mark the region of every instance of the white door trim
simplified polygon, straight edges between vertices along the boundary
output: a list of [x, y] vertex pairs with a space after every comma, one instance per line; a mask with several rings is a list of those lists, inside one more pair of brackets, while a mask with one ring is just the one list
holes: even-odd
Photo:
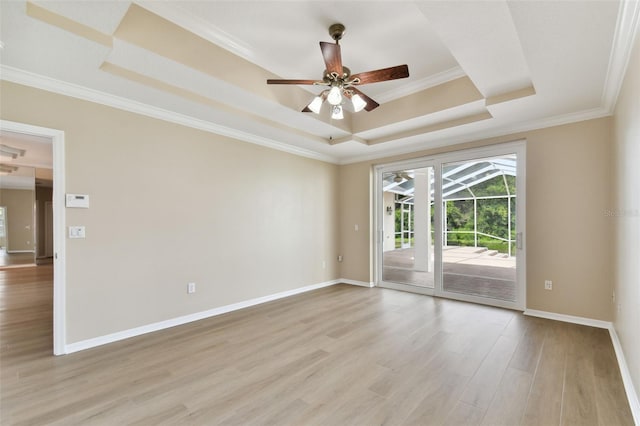
[[50, 201], [46, 201], [44, 204], [44, 223], [45, 221], [44, 230], [44, 247], [43, 251], [44, 253], [44, 257], [52, 257], [54, 252], [53, 251], [53, 203]]
[[52, 142], [53, 162], [53, 214], [54, 272], [53, 295], [53, 354], [58, 355], [65, 354], [66, 338], [66, 268], [65, 209], [65, 136], [64, 131], [4, 120], [0, 120], [0, 129], [12, 132], [49, 138]]

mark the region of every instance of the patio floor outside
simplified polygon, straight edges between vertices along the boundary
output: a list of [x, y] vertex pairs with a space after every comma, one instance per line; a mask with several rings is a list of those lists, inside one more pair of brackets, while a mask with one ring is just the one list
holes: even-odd
[[[516, 265], [516, 259], [484, 248], [474, 247], [446, 246], [443, 250], [443, 287], [445, 291], [508, 301], [515, 301]], [[421, 287], [434, 287], [434, 272], [414, 271], [414, 248], [406, 248], [386, 251], [383, 256], [383, 281], [414, 285]]]

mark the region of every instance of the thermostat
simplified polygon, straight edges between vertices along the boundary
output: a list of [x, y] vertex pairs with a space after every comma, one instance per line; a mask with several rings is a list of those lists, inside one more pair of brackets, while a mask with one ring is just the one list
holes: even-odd
[[89, 196], [81, 194], [66, 194], [66, 208], [89, 208]]

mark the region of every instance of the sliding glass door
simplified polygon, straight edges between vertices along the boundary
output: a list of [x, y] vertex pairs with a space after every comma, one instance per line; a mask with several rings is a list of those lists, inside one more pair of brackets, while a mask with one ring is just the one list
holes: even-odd
[[442, 183], [443, 235], [442, 258], [443, 267], [442, 282], [442, 294], [451, 297], [464, 296], [483, 299], [490, 304], [496, 301], [516, 303], [517, 232], [517, 154], [507, 154], [502, 156], [442, 164]]
[[517, 309], [525, 309], [525, 272], [522, 230], [524, 226], [524, 167], [525, 145], [521, 142], [453, 153], [378, 167], [376, 171], [376, 227], [377, 231], [376, 282], [379, 286]]

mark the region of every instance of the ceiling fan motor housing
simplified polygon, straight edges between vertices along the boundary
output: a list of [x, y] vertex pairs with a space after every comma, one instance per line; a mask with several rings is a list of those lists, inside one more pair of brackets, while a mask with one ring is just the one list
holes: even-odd
[[345, 27], [344, 25], [339, 23], [334, 23], [336, 24], [332, 24], [329, 28], [329, 33], [332, 38], [333, 39], [337, 42], [341, 39], [345, 31]]

